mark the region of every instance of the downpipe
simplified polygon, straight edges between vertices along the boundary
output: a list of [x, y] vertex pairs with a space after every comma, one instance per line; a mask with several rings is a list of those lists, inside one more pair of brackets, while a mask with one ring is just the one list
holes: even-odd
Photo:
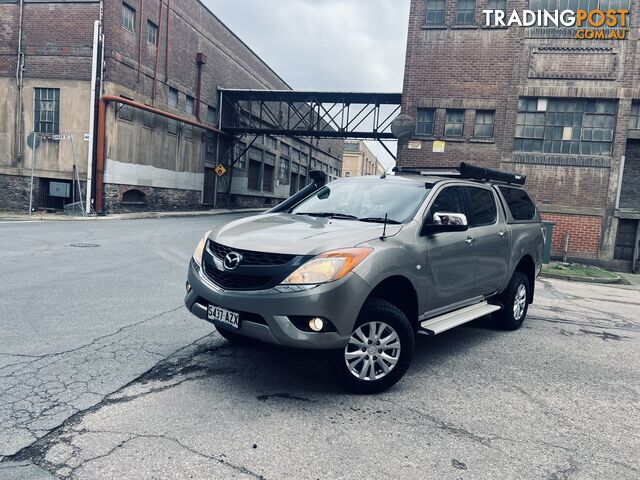
[[24, 54], [22, 51], [23, 24], [24, 0], [20, 0], [19, 15], [19, 26], [18, 39], [17, 56], [16, 77], [16, 81], [18, 92], [16, 116], [16, 130], [17, 134], [16, 143], [16, 154], [17, 162], [21, 164], [23, 153], [23, 144], [24, 128], [22, 119], [23, 101], [23, 87], [24, 65]]
[[94, 23], [92, 61], [91, 86], [89, 120], [89, 136], [87, 160], [87, 174], [86, 199], [85, 214], [91, 213], [91, 207], [93, 172], [94, 148], [95, 115], [96, 105], [96, 89], [98, 70], [98, 50], [101, 26], [101, 21], [97, 19]]

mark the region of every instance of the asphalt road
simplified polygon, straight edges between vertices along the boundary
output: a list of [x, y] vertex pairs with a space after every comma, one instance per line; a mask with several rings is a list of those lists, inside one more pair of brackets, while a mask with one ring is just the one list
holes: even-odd
[[[635, 479], [640, 477], [640, 295], [638, 287], [596, 286], [539, 279], [537, 300], [523, 329], [516, 332], [499, 331], [487, 318], [432, 338], [420, 337], [415, 361], [405, 378], [391, 391], [374, 396], [345, 395], [332, 384], [320, 355], [267, 347], [232, 347], [209, 325], [190, 316], [182, 306], [186, 265], [196, 243], [209, 226], [233, 216], [124, 221], [0, 223], [0, 479], [62, 478], [93, 479], [359, 478], [516, 479]], [[75, 243], [98, 244], [92, 248], [71, 247]]]

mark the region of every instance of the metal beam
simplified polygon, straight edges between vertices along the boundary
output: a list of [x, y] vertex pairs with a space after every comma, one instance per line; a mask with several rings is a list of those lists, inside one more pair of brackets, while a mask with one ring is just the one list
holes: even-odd
[[237, 89], [220, 89], [222, 119], [221, 130], [232, 135], [262, 135], [312, 137], [319, 138], [353, 138], [387, 140], [395, 138], [391, 131], [391, 121], [399, 114], [402, 97], [401, 93], [322, 92], [302, 91]]

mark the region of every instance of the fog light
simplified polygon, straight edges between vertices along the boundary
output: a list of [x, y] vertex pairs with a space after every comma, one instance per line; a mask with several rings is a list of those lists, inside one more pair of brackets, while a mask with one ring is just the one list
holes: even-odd
[[324, 326], [324, 322], [321, 318], [315, 317], [310, 320], [309, 321], [309, 327], [312, 331], [317, 332], [319, 332], [323, 330]]
[[190, 293], [192, 289], [192, 287], [189, 282], [186, 282], [186, 289], [187, 293]]

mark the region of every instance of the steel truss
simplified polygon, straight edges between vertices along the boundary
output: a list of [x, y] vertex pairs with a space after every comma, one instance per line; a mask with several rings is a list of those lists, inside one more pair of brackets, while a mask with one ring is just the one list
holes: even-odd
[[334, 138], [350, 138], [385, 140], [395, 139], [390, 128], [392, 122], [400, 112], [401, 93], [363, 93], [315, 92], [258, 90], [221, 89], [220, 93], [221, 117], [221, 130], [232, 135], [279, 135], [299, 137]]

